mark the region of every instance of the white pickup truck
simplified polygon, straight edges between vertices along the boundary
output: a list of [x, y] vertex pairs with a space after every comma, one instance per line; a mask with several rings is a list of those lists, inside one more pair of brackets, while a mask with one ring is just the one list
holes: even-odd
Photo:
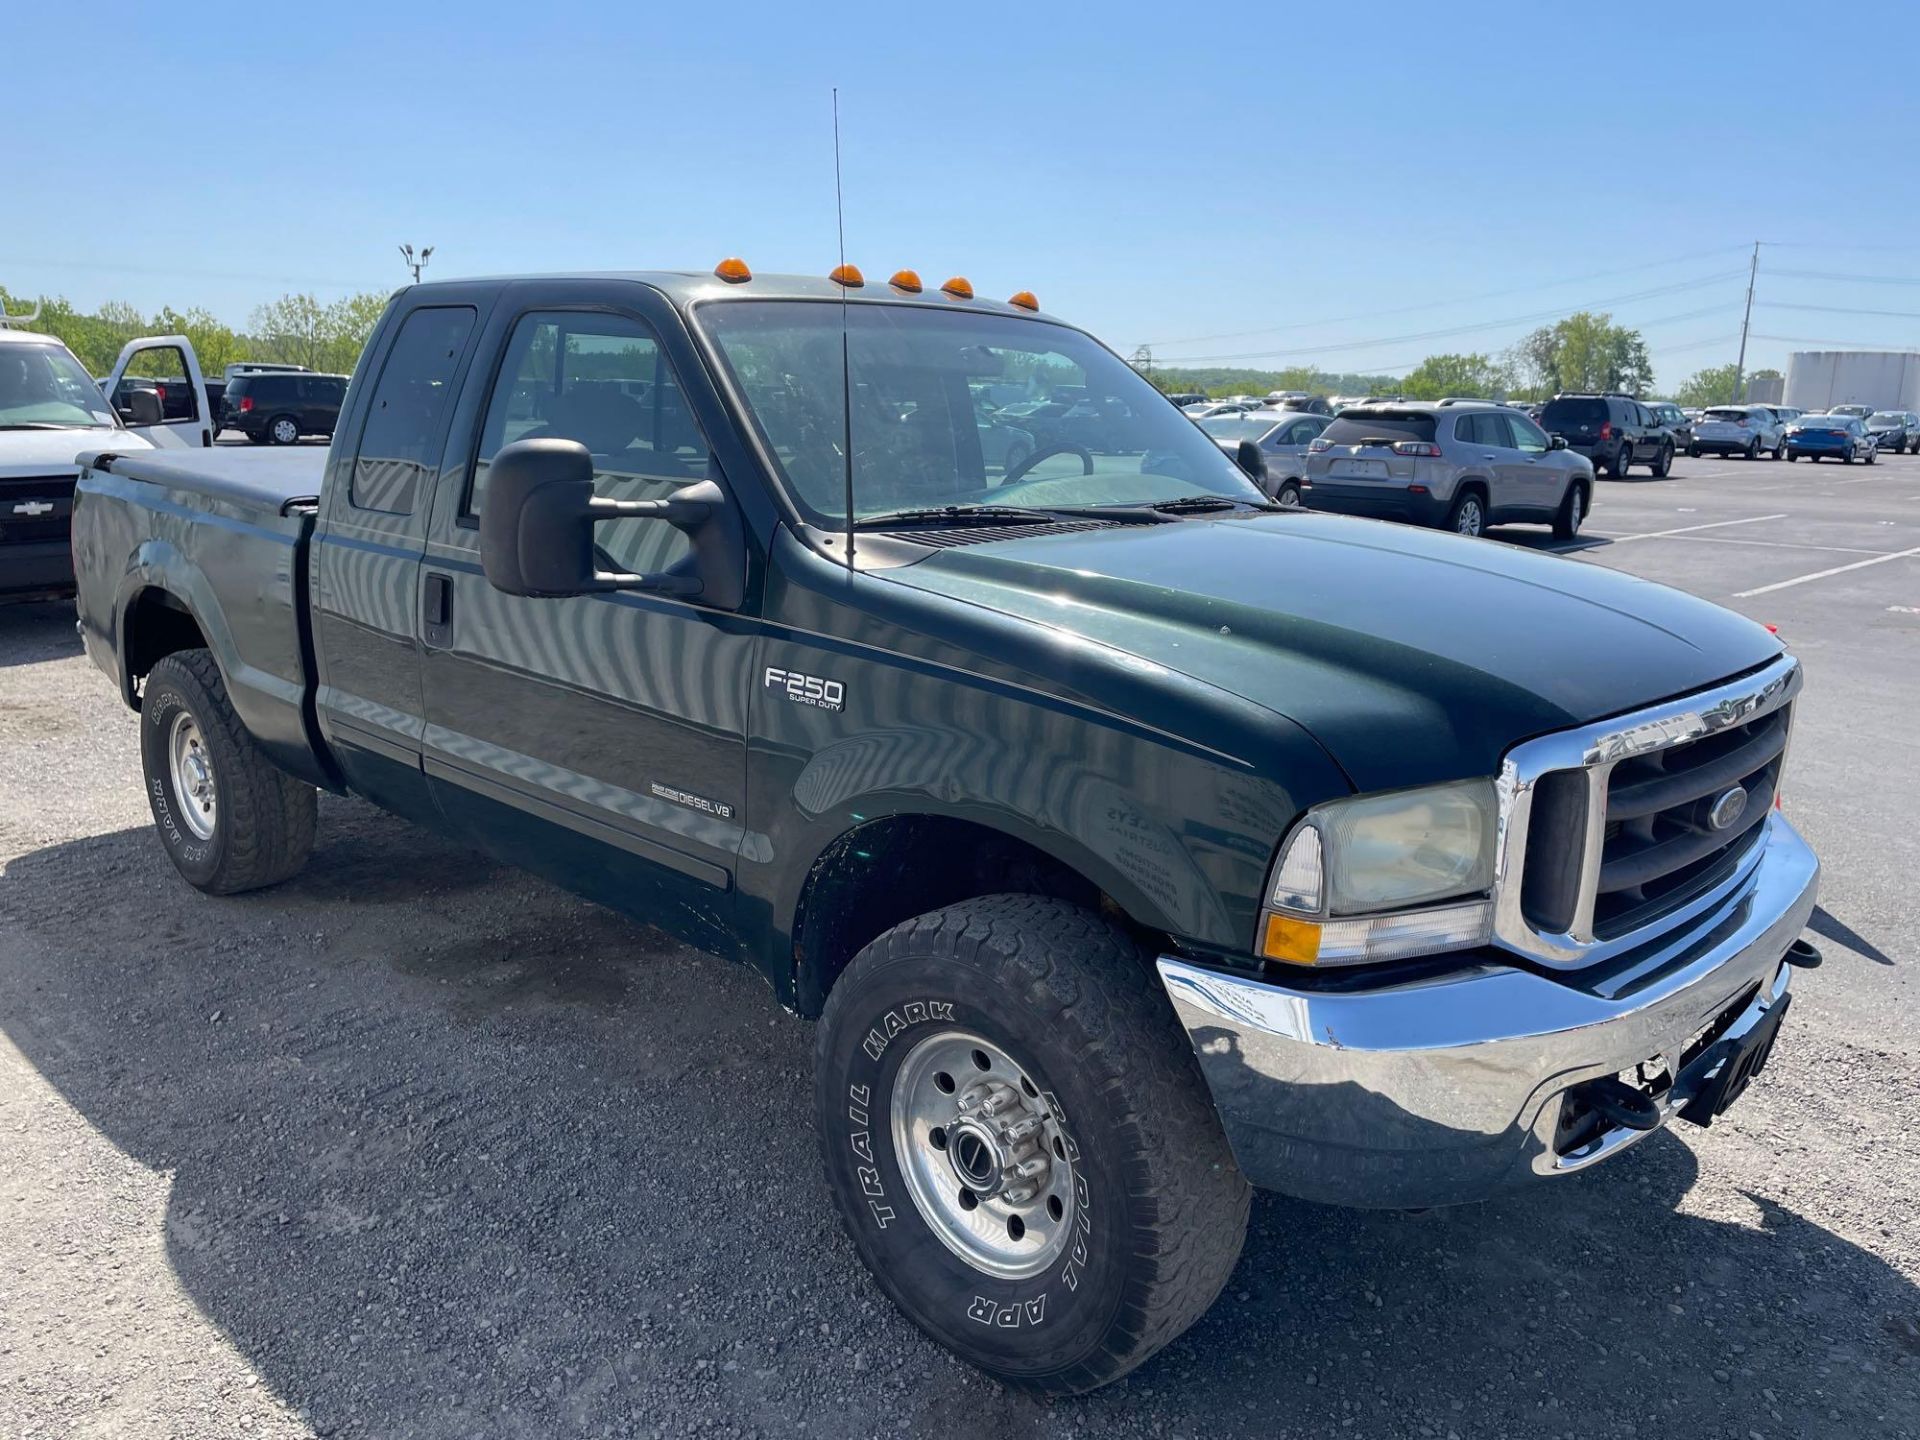
[[[213, 441], [201, 371], [191, 343], [183, 335], [147, 337], [127, 342], [105, 384], [97, 386], [81, 363], [57, 337], [25, 329], [37, 315], [9, 316], [0, 308], [0, 603], [53, 597], [73, 592], [73, 573], [69, 534], [77, 454], [106, 448], [121, 451], [209, 446]], [[121, 386], [130, 366], [142, 356], [159, 361], [160, 372], [188, 377], [191, 394], [169, 420], [159, 391]], [[119, 410], [105, 398], [119, 392], [126, 409]]]

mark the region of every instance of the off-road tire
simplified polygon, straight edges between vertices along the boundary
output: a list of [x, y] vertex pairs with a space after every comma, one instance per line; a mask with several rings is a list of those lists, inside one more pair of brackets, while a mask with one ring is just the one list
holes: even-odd
[[[207, 649], [189, 649], [164, 657], [149, 674], [141, 702], [141, 753], [149, 803], [163, 847], [180, 874], [194, 887], [211, 894], [231, 894], [277, 884], [301, 870], [311, 853], [317, 817], [317, 791], [268, 762], [233, 710], [216, 662]], [[200, 839], [175, 815], [182, 803], [173, 781], [168, 756], [171, 728], [180, 710], [189, 712], [207, 748], [217, 787], [217, 807], [210, 838]]]
[[[1177, 1337], [1208, 1309], [1233, 1271], [1244, 1239], [1250, 1194], [1222, 1132], [1186, 1036], [1144, 958], [1122, 929], [1080, 906], [1042, 897], [996, 894], [900, 923], [866, 947], [835, 983], [816, 1040], [816, 1117], [830, 1191], [856, 1249], [883, 1291], [923, 1332], [1009, 1386], [1048, 1395], [1085, 1392], [1122, 1376]], [[968, 1031], [1028, 1065], [1035, 1105], [1048, 1106], [1067, 1136], [1054, 1164], [1072, 1162], [1074, 1205], [1064, 1250], [1039, 1273], [1018, 1280], [993, 1275], [962, 1258], [928, 1223], [904, 1176], [893, 1129], [894, 1081], [920, 1043]]]

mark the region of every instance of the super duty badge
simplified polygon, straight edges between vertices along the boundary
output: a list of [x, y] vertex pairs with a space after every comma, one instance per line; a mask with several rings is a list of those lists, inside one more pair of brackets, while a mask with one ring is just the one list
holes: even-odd
[[841, 682], [770, 666], [765, 669], [764, 683], [766, 688], [782, 692], [786, 698], [797, 703], [836, 712], [844, 709], [844, 687]]

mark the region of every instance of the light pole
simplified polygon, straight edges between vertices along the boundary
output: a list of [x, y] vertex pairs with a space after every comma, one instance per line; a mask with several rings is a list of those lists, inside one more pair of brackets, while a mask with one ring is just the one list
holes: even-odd
[[433, 250], [431, 246], [422, 247], [416, 258], [414, 247], [409, 244], [403, 244], [398, 247], [403, 257], [403, 262], [411, 269], [415, 284], [420, 283], [422, 270], [426, 267]]

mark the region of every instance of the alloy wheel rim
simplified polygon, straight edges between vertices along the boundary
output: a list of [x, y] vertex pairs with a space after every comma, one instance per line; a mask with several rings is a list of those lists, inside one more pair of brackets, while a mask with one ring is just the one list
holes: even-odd
[[1456, 528], [1459, 533], [1470, 536], [1479, 536], [1482, 528], [1482, 514], [1477, 499], [1470, 498], [1463, 502]]
[[213, 765], [197, 723], [191, 714], [181, 710], [175, 717], [169, 730], [168, 745], [169, 771], [179, 819], [196, 838], [204, 841], [212, 838], [217, 821], [218, 795]]
[[925, 1222], [946, 1248], [978, 1272], [1004, 1279], [1026, 1278], [1047, 1269], [1066, 1250], [1078, 1214], [1075, 1180], [1077, 1154], [1054, 1101], [1003, 1048], [975, 1033], [951, 1029], [921, 1040], [903, 1060], [892, 1091], [891, 1128], [895, 1151], [910, 1196]]

